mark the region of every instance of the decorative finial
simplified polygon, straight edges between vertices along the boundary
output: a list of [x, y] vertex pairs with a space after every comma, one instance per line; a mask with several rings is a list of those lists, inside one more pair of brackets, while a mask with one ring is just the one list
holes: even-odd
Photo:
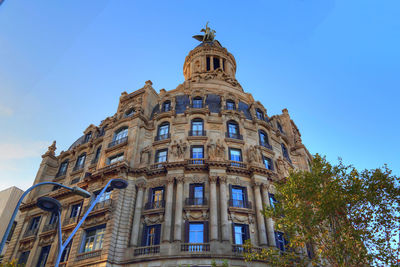
[[201, 32], [204, 32], [204, 35], [196, 35], [192, 37], [201, 42], [212, 42], [214, 40], [216, 31], [209, 28], [208, 25], [209, 22], [207, 22], [205, 28], [201, 29]]
[[48, 147], [48, 151], [43, 155], [49, 155], [53, 156], [55, 155], [56, 145], [56, 141], [53, 141], [52, 145]]

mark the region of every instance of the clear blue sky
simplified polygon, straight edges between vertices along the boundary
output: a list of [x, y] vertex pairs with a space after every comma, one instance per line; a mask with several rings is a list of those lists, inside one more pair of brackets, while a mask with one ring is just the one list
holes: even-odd
[[359, 168], [373, 168], [388, 163], [396, 175], [400, 175], [399, 115], [400, 81], [400, 1], [361, 0], [357, 1], [301, 0], [258, 1], [244, 5], [242, 1], [104, 1], [49, 1], [5, 0], [0, 9], [0, 190], [15, 184], [24, 190], [32, 184], [41, 161], [41, 156], [53, 140], [57, 140], [58, 152], [67, 149], [91, 123], [98, 125], [102, 119], [115, 113], [121, 91], [130, 92], [141, 88], [146, 80], [152, 80], [155, 89], [173, 89], [183, 81], [182, 69], [185, 56], [198, 44], [192, 37], [209, 21], [211, 27], [217, 31], [217, 39], [235, 56], [237, 63], [237, 78], [244, 89], [264, 104], [270, 116], [281, 112], [286, 107], [300, 129], [304, 143], [312, 153], [321, 153], [334, 162], [340, 157]]

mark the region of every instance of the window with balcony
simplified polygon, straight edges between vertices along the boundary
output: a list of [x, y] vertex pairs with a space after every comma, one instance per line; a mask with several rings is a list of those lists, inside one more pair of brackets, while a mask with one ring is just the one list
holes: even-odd
[[281, 146], [282, 150], [282, 154], [284, 158], [288, 160], [290, 163], [291, 161], [289, 157], [289, 154], [286, 146], [282, 143]]
[[245, 187], [233, 185], [230, 185], [230, 197], [231, 197], [230, 201], [230, 205], [231, 207], [246, 208], [250, 208], [250, 206], [248, 202], [247, 191], [247, 190]]
[[226, 109], [229, 110], [234, 110], [236, 109], [235, 102], [232, 100], [227, 100], [226, 103]]
[[96, 151], [94, 158], [93, 157], [92, 163], [97, 163], [100, 157], [101, 151], [102, 146], [99, 146]]
[[31, 251], [25, 251], [21, 253], [18, 259], [17, 265], [20, 266], [25, 266], [27, 262], [30, 252]]
[[284, 233], [276, 231], [274, 232], [275, 236], [275, 239], [277, 248], [282, 252], [287, 251], [287, 247], [288, 243], [287, 239], [285, 237]]
[[271, 159], [267, 157], [263, 156], [263, 161], [266, 169], [272, 170], [274, 169], [273, 167], [273, 163], [272, 159]]
[[204, 123], [202, 119], [198, 118], [194, 119], [193, 119], [191, 123], [191, 131], [189, 132], [189, 136], [205, 136], [204, 127]]
[[227, 136], [228, 138], [241, 139], [243, 139], [240, 134], [239, 128], [239, 124], [237, 122], [233, 121], [228, 121], [227, 126], [227, 131], [228, 129]]
[[126, 142], [128, 138], [128, 127], [123, 127], [121, 128], [115, 132], [111, 143], [107, 146], [109, 147], [112, 147], [122, 143]]
[[84, 138], [84, 143], [85, 143], [89, 142], [92, 136], [92, 132], [90, 132], [86, 134]]
[[74, 172], [76, 170], [79, 170], [83, 168], [85, 164], [86, 154], [87, 153], [83, 153], [77, 158], [76, 163], [74, 168]]
[[60, 165], [59, 169], [56, 175], [56, 177], [58, 177], [62, 176], [66, 174], [69, 162], [70, 161], [66, 160], [64, 161], [60, 164]]
[[267, 133], [262, 130], [260, 130], [259, 133], [259, 139], [260, 145], [269, 149], [272, 150], [272, 146], [269, 143], [268, 137]]
[[256, 115], [257, 119], [262, 120], [264, 120], [264, 114], [260, 109], [256, 109]]
[[182, 249], [185, 251], [208, 251], [209, 247], [204, 243], [209, 243], [208, 230], [208, 222], [206, 221], [195, 221], [193, 222], [185, 221], [185, 243], [189, 243]]
[[167, 112], [171, 110], [171, 101], [168, 100], [166, 101], [162, 104], [161, 112]]
[[120, 153], [120, 154], [115, 155], [108, 158], [107, 160], [107, 164], [110, 165], [124, 160], [124, 153]]
[[148, 225], [150, 226], [144, 225], [143, 228], [143, 233], [141, 246], [153, 246], [158, 245], [160, 244], [161, 224], [156, 224], [158, 225]]
[[168, 150], [166, 149], [161, 149], [163, 150], [158, 150], [156, 153], [155, 159], [155, 163], [157, 163], [166, 162], [167, 160]]
[[84, 236], [82, 244], [80, 251], [82, 253], [88, 252], [101, 249], [103, 245], [103, 241], [106, 227], [106, 225], [101, 225], [89, 229], [85, 229]]
[[35, 216], [37, 217], [32, 218], [28, 228], [28, 230], [32, 231], [38, 229], [40, 222], [41, 217], [39, 216]]
[[238, 162], [242, 162], [242, 153], [240, 149], [233, 148], [229, 148], [229, 160]]
[[277, 123], [277, 127], [279, 131], [283, 134], [284, 134], [283, 128], [282, 127], [280, 123], [278, 121]]
[[79, 204], [73, 204], [71, 207], [71, 211], [69, 217], [71, 218], [75, 218], [79, 216], [80, 214], [81, 209], [82, 205], [82, 203], [77, 203]]
[[195, 160], [192, 162], [195, 164], [203, 164], [204, 154], [204, 147], [202, 146], [192, 146], [191, 149], [191, 159]]
[[149, 189], [148, 203], [146, 205], [146, 209], [154, 209], [163, 208], [164, 206], [164, 187], [155, 187], [157, 188], [153, 188]]
[[194, 99], [193, 97], [192, 103], [192, 107], [195, 108], [202, 108], [203, 106], [203, 99], [200, 97], [195, 97]]
[[163, 123], [159, 125], [156, 138], [156, 141], [163, 140], [170, 138], [170, 124], [167, 122], [163, 122]]
[[244, 244], [246, 240], [250, 239], [249, 229], [248, 225], [244, 224], [239, 224], [233, 223], [232, 228], [233, 226], [232, 232], [233, 230], [233, 243], [237, 245], [242, 245]]
[[51, 246], [49, 245], [50, 246], [46, 246], [42, 247], [36, 267], [45, 267], [49, 254]]
[[60, 262], [66, 262], [68, 260], [71, 248], [72, 240], [71, 238], [71, 240], [65, 248], [62, 253], [61, 257]]
[[187, 205], [203, 205], [205, 204], [204, 191], [204, 184], [193, 183], [195, 184], [189, 184], [189, 197], [186, 202]]

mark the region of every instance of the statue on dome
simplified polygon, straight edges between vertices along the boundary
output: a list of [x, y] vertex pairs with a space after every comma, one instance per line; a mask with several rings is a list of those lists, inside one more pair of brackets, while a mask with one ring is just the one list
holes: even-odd
[[204, 32], [204, 35], [194, 35], [193, 38], [201, 42], [212, 42], [214, 40], [216, 31], [209, 28], [208, 25], [209, 22], [207, 22], [205, 28], [201, 29], [201, 32]]

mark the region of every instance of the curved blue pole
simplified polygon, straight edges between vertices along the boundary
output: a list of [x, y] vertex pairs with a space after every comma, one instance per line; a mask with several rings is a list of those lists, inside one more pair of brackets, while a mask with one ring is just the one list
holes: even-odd
[[[86, 219], [89, 213], [93, 210], [94, 206], [98, 203], [101, 197], [105, 192], [109, 186], [111, 182], [116, 179], [111, 179], [101, 191], [97, 196], [95, 200], [91, 201], [90, 205], [88, 209], [71, 233], [69, 236], [61, 246], [58, 253], [57, 259], [54, 267], [58, 267], [60, 262], [62, 253], [77, 231]], [[61, 225], [59, 225], [59, 233], [61, 233]], [[61, 237], [59, 237], [60, 241]], [[61, 236], [61, 234], [58, 235]]]
[[32, 186], [25, 191], [20, 198], [15, 208], [12, 216], [10, 220], [7, 228], [2, 239], [0, 246], [0, 254], [1, 254], [7, 239], [12, 227], [14, 221], [19, 209], [19, 207], [26, 195], [35, 188], [40, 186], [42, 185], [46, 185], [50, 184], [57, 185], [61, 187], [66, 188], [73, 191], [74, 189], [70, 187], [54, 182], [43, 182]]

